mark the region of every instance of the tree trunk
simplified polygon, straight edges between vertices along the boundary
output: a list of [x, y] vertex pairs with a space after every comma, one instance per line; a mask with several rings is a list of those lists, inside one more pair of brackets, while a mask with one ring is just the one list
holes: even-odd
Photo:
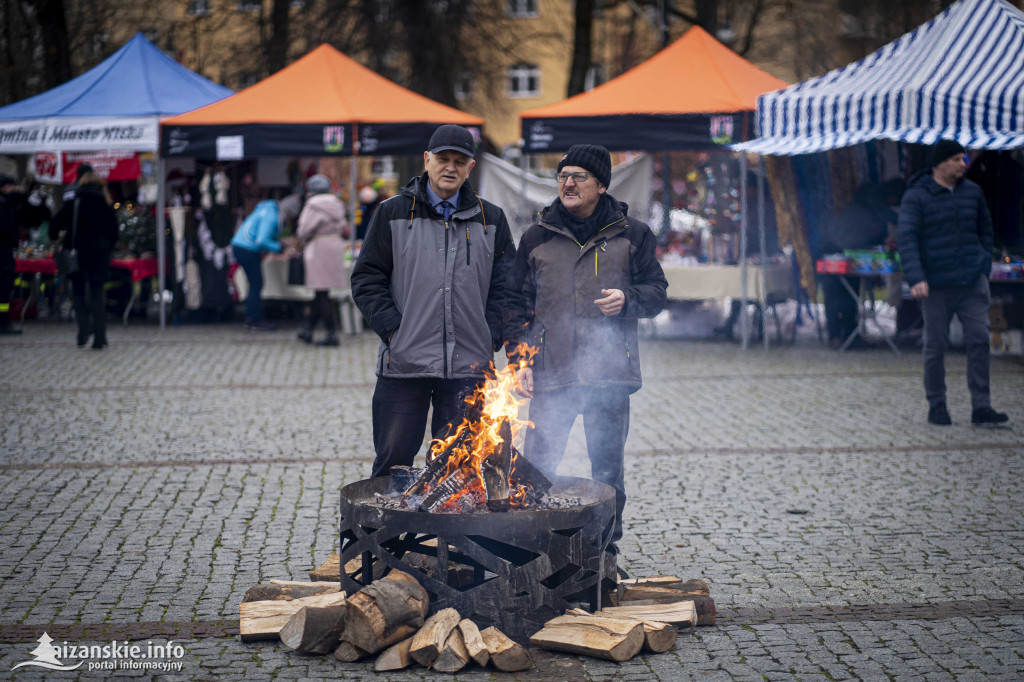
[[44, 55], [43, 60], [45, 65], [44, 77], [47, 90], [70, 80], [72, 76], [69, 45], [69, 39], [64, 0], [33, 0], [40, 27]]
[[592, 44], [594, 0], [576, 0], [575, 6], [573, 52], [567, 93], [566, 97], [571, 97], [584, 91], [586, 76], [592, 62]]
[[342, 638], [370, 653], [374, 653], [413, 634], [423, 624], [428, 608], [429, 597], [425, 589], [411, 576], [402, 572], [394, 571], [349, 597], [348, 624]]
[[289, 43], [289, 10], [290, 0], [274, 0], [271, 11], [271, 33], [267, 44], [266, 63], [269, 73], [274, 73], [287, 66], [287, 51]]

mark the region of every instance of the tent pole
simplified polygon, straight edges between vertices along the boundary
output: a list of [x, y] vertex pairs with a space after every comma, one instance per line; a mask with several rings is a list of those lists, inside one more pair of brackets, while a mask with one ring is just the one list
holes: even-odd
[[670, 214], [672, 207], [671, 161], [671, 157], [670, 152], [664, 152], [662, 158], [662, 223], [660, 235], [668, 235], [671, 227]]
[[751, 329], [750, 321], [747, 312], [748, 299], [747, 290], [747, 225], [748, 219], [746, 187], [747, 183], [747, 165], [745, 153], [740, 152], [740, 199], [741, 203], [740, 246], [739, 254], [740, 266], [741, 306], [741, 346], [742, 350], [747, 350]]
[[166, 205], [165, 184], [165, 161], [158, 151], [157, 168], [157, 180], [158, 188], [156, 221], [157, 237], [157, 247], [160, 330], [164, 330], [166, 326], [166, 304], [164, 294], [166, 282], [166, 243], [165, 236], [166, 226], [165, 209]]
[[[757, 176], [758, 216], [762, 281], [762, 285], [760, 294], [761, 302], [762, 320], [766, 325], [768, 284], [768, 263], [766, 243], [765, 224], [764, 179], [764, 169], [763, 156], [758, 155], [758, 168], [759, 172]], [[769, 347], [769, 334], [763, 333], [763, 346], [766, 351]]]
[[529, 201], [527, 197], [527, 180], [528, 160], [525, 145], [525, 139], [520, 138], [520, 205], [518, 214], [515, 218], [516, 223], [515, 228], [515, 232], [519, 232], [521, 226], [529, 225], [530, 221]]

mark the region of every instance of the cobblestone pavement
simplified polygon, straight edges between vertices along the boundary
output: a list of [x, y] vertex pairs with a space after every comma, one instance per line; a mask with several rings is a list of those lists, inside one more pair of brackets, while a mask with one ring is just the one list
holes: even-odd
[[[918, 353], [872, 350], [839, 354], [802, 337], [795, 346], [742, 352], [736, 344], [673, 340], [647, 340], [641, 348], [646, 386], [632, 400], [622, 564], [634, 575], [673, 575], [706, 579], [720, 611], [718, 625], [682, 633], [673, 651], [620, 663], [534, 651], [535, 669], [514, 675], [476, 669], [457, 675], [466, 680], [875, 680], [1024, 679], [1024, 365], [1019, 357], [992, 358], [993, 402], [1012, 416], [1009, 428], [971, 428], [963, 354], [948, 357], [952, 428], [927, 426]], [[19, 680], [130, 677], [166, 680], [443, 679], [424, 670], [374, 675], [367, 664], [288, 654], [279, 643], [242, 644], [237, 637], [237, 605], [247, 587], [273, 578], [300, 579], [337, 547], [338, 487], [367, 476], [372, 457], [370, 417], [375, 341], [369, 334], [345, 338], [341, 349], [311, 348], [294, 341], [294, 330], [248, 335], [233, 325], [158, 329], [153, 325], [112, 326], [107, 351], [77, 350], [70, 324], [29, 322], [22, 337], [0, 339], [0, 674]], [[182, 647], [180, 673], [139, 670], [52, 672], [22, 666], [44, 630], [59, 644], [91, 645], [117, 641]], [[561, 473], [586, 476], [589, 469], [578, 424]]]

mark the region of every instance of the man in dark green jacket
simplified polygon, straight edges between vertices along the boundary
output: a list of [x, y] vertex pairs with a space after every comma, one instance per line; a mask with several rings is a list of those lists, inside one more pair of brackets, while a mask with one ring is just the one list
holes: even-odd
[[562, 458], [575, 417], [582, 413], [593, 478], [616, 489], [617, 516], [611, 542], [622, 536], [622, 513], [626, 500], [623, 463], [624, 447], [629, 425], [629, 396], [641, 388], [637, 319], [657, 315], [666, 303], [667, 282], [655, 253], [655, 238], [647, 224], [626, 216], [627, 206], [606, 193], [612, 175], [609, 150], [597, 145], [574, 145], [558, 164], [559, 199], [543, 211], [540, 221], [528, 228], [520, 243], [509, 281], [511, 296], [506, 326], [510, 363], [518, 360], [516, 344], [523, 341], [537, 348], [531, 364], [516, 375], [518, 392], [532, 399], [529, 416], [535, 427], [527, 433], [524, 455], [547, 475], [554, 475]]
[[956, 314], [961, 321], [967, 358], [967, 379], [972, 405], [972, 424], [998, 424], [1008, 421], [1008, 416], [991, 408], [989, 382], [989, 313], [990, 295], [988, 277], [991, 270], [993, 247], [993, 226], [981, 187], [965, 178], [966, 157], [964, 148], [958, 142], [942, 140], [933, 147], [930, 159], [931, 174], [924, 173], [913, 179], [901, 202], [897, 238], [902, 268], [913, 297], [919, 300], [924, 320], [924, 384], [929, 407], [928, 422], [938, 425], [950, 425], [952, 421], [947, 408], [944, 359], [952, 316]]

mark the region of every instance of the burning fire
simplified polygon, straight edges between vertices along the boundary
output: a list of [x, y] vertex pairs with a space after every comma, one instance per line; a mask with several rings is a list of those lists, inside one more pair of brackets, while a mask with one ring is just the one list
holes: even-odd
[[[513, 442], [521, 442], [532, 423], [519, 418], [520, 407], [527, 401], [514, 393], [516, 373], [528, 365], [539, 349], [522, 342], [513, 354], [518, 360], [497, 371], [492, 363], [483, 385], [466, 398], [467, 415], [448, 438], [431, 440], [428, 467], [445, 455], [444, 473], [421, 491], [427, 494], [443, 485], [452, 486], [458, 489], [436, 510], [452, 512], [484, 505], [496, 495], [508, 499], [511, 506], [522, 506], [527, 494], [525, 486], [512, 483], [517, 452], [513, 446]], [[462, 500], [469, 495], [472, 500]]]

